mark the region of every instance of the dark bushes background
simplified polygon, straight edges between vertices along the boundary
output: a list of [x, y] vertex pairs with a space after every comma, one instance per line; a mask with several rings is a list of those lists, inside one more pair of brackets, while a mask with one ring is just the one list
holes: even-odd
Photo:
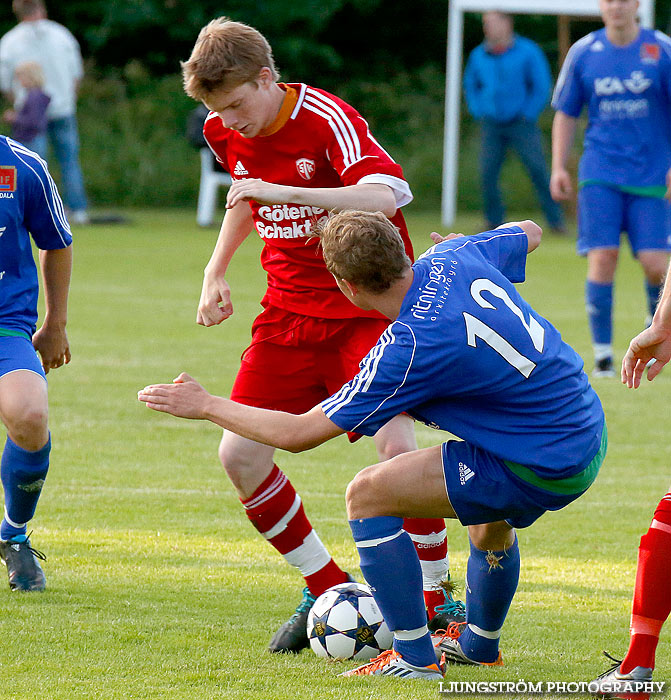
[[[70, 0], [48, 3], [51, 18], [66, 25], [80, 41], [88, 70], [81, 92], [79, 107], [83, 167], [91, 200], [98, 205], [182, 205], [193, 202], [198, 184], [198, 157], [184, 138], [186, 117], [195, 104], [183, 94], [178, 62], [187, 58], [201, 26], [222, 13], [261, 29], [272, 45], [283, 80], [309, 82], [339, 95], [363, 112], [379, 140], [403, 166], [421, 209], [439, 206], [442, 160], [444, 77], [448, 0], [291, 0], [233, 0], [224, 5], [213, 1], [153, 0]], [[477, 181], [477, 128], [465, 114], [461, 123], [459, 195], [461, 208], [478, 208], [480, 202]], [[519, 16], [515, 29], [541, 43], [555, 72], [558, 68], [557, 21], [555, 17]], [[503, 181], [516, 184], [506, 193], [513, 209], [536, 206], [526, 178], [517, 178], [518, 163], [508, 163]], [[465, 54], [481, 41], [480, 17], [470, 13], [465, 20]], [[657, 26], [667, 30], [671, 0], [657, 0]], [[0, 9], [0, 33], [15, 24], [8, 0]], [[571, 27], [573, 40], [600, 25], [596, 22], [575, 21]], [[551, 116], [549, 109], [541, 121], [548, 135]]]

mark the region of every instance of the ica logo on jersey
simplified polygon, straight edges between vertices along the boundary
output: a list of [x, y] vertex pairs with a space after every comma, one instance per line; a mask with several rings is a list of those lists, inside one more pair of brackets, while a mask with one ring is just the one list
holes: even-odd
[[301, 158], [296, 161], [296, 167], [299, 174], [304, 180], [311, 180], [315, 173], [316, 166], [314, 160], [309, 159], [305, 158]]
[[652, 83], [651, 79], [646, 78], [642, 71], [632, 71], [630, 78], [621, 80], [617, 77], [609, 76], [595, 79], [594, 84], [595, 92], [597, 96], [609, 96], [615, 94], [624, 94], [628, 91], [635, 94], [642, 94]]

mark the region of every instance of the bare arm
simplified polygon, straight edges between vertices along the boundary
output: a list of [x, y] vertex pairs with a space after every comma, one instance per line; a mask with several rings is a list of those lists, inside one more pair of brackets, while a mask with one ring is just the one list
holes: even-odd
[[[531, 220], [527, 220], [519, 222], [509, 222], [501, 225], [496, 229], [508, 228], [514, 226], [518, 226], [523, 229], [527, 236], [528, 244], [527, 252], [530, 253], [540, 245], [542, 233], [541, 227]], [[430, 237], [434, 243], [438, 243], [460, 237], [464, 235], [460, 233], [451, 233], [444, 236], [436, 232], [431, 232]]]
[[72, 245], [66, 248], [53, 250], [41, 250], [39, 256], [43, 282], [45, 305], [45, 317], [42, 325], [33, 337], [33, 345], [40, 354], [44, 370], [47, 374], [51, 368], [57, 368], [70, 361], [71, 355], [66, 332], [68, 297], [72, 266]]
[[645, 368], [651, 360], [656, 360], [648, 369], [647, 376], [648, 380], [654, 379], [661, 371], [671, 358], [671, 266], [668, 272], [660, 301], [650, 326], [632, 339], [627, 352], [623, 358], [621, 376], [622, 382], [630, 388], [638, 388]]
[[230, 287], [224, 278], [229, 264], [235, 252], [253, 229], [253, 221], [251, 209], [246, 202], [242, 201], [235, 206], [227, 210], [220, 231], [219, 236], [211, 257], [204, 271], [204, 277], [197, 315], [197, 323], [209, 327], [220, 323], [233, 314], [233, 308], [230, 298]]
[[246, 179], [234, 182], [230, 188], [227, 197], [227, 207], [234, 207], [239, 203], [253, 200], [262, 204], [294, 204], [312, 206], [335, 211], [349, 210], [380, 211], [390, 218], [397, 211], [396, 200], [392, 188], [384, 184], [366, 183], [334, 188], [304, 188], [268, 183], [259, 179]]
[[552, 197], [557, 201], [569, 199], [574, 194], [570, 175], [567, 169], [568, 158], [574, 140], [577, 123], [577, 119], [557, 110], [553, 121], [552, 134], [552, 172], [550, 182], [550, 189]]
[[182, 374], [171, 384], [150, 385], [138, 392], [138, 399], [154, 410], [185, 418], [208, 420], [243, 437], [292, 452], [298, 452], [310, 449], [344, 432], [324, 415], [320, 407], [316, 406], [308, 412], [300, 415], [251, 407], [209, 394], [202, 386], [187, 374]]

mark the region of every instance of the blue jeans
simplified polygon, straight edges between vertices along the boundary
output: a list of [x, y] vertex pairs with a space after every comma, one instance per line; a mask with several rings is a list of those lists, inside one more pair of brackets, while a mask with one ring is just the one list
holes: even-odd
[[481, 179], [486, 221], [494, 228], [505, 221], [505, 211], [499, 186], [499, 176], [508, 147], [512, 147], [519, 157], [525, 167], [536, 190], [539, 201], [549, 224], [554, 227], [564, 227], [562, 208], [551, 198], [549, 187], [549, 175], [543, 149], [540, 131], [536, 123], [523, 119], [517, 119], [503, 124], [485, 118], [481, 123], [482, 139], [480, 161]]
[[32, 140], [28, 141], [25, 140], [22, 142], [24, 146], [37, 153], [41, 157], [46, 160], [47, 146], [47, 138], [46, 133], [36, 135]]
[[63, 198], [67, 207], [73, 211], [87, 210], [87, 203], [82, 174], [79, 162], [79, 139], [75, 114], [64, 117], [48, 121], [47, 133], [60, 167], [62, 182]]

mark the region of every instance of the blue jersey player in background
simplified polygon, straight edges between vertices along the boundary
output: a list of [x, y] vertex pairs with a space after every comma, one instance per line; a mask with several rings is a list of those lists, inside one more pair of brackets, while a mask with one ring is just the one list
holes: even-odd
[[[45, 577], [38, 560], [46, 558], [31, 546], [27, 536], [27, 524], [33, 517], [48, 469], [51, 444], [47, 423], [48, 411], [46, 373], [70, 361], [70, 351], [66, 332], [67, 304], [72, 262], [71, 234], [61, 200], [44, 161], [36, 154], [13, 140], [0, 135], [0, 417], [7, 430], [0, 470], [4, 494], [4, 516], [0, 525], [0, 557], [7, 566], [10, 589], [21, 591], [39, 591], [45, 588]], [[31, 246], [31, 237], [39, 249], [45, 305], [45, 316], [40, 329], [36, 331], [38, 289], [38, 277]]]
[[377, 309], [393, 321], [361, 364], [359, 374], [334, 395], [303, 415], [262, 410], [212, 396], [188, 375], [180, 375], [173, 384], [148, 386], [138, 396], [151, 408], [187, 418], [207, 419], [250, 439], [293, 451], [308, 449], [348, 430], [370, 435], [403, 410], [432, 427], [447, 430], [461, 439], [399, 456], [362, 470], [347, 488], [347, 511], [364, 575], [394, 636], [394, 650], [346, 675], [392, 675], [400, 677], [442, 678], [423, 605], [421, 569], [410, 537], [403, 529], [403, 517], [452, 517], [468, 527], [471, 546], [467, 569], [466, 623], [457, 624], [436, 644], [449, 662], [478, 665], [500, 665], [499, 636], [519, 580], [519, 553], [515, 528], [527, 527], [546, 511], [560, 509], [584, 493], [596, 477], [605, 454], [607, 439], [603, 409], [583, 370], [583, 361], [561, 338], [559, 332], [523, 300], [512, 283], [524, 281], [527, 254], [540, 244], [541, 229], [530, 220], [473, 236], [442, 240], [411, 266], [397, 230], [381, 213], [343, 212], [333, 216], [320, 234], [325, 261], [344, 294], [362, 309]]
[[588, 121], [578, 175], [578, 253], [587, 256], [588, 265], [585, 295], [595, 357], [595, 376], [613, 376], [612, 323], [613, 283], [618, 257], [621, 232], [626, 231], [634, 254], [643, 268], [650, 316], [654, 314], [664, 278], [671, 244], [671, 206], [668, 201], [671, 179], [671, 39], [661, 32], [640, 28], [637, 21], [638, 0], [599, 0], [605, 28], [587, 35], [572, 46], [561, 70], [552, 101], [556, 113], [553, 125], [553, 153], [551, 192], [556, 201], [572, 198], [572, 186], [567, 164], [579, 115], [586, 105]]

